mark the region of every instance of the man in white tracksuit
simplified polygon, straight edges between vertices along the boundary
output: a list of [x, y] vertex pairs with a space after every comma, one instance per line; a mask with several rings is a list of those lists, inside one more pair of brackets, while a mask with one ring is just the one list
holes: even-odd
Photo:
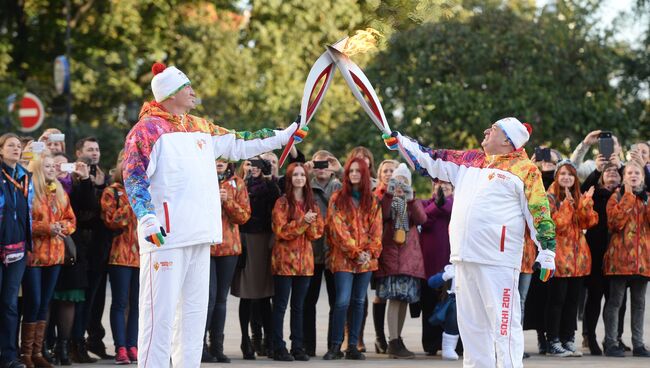
[[396, 138], [422, 174], [452, 183], [455, 187], [454, 204], [449, 227], [451, 251], [450, 260], [455, 265], [458, 324], [464, 348], [464, 367], [522, 367], [524, 341], [521, 323], [518, 284], [526, 225], [537, 244], [539, 252], [535, 265], [541, 269], [540, 277], [546, 282], [554, 271], [555, 230], [540, 173], [522, 148], [530, 136], [530, 127], [513, 118], [506, 118], [496, 122], [484, 132], [483, 150], [456, 151], [443, 149], [433, 150], [421, 146], [416, 142], [397, 133], [393, 133], [391, 148], [395, 148], [394, 142]]
[[[282, 131], [262, 130], [254, 133], [229, 131], [188, 113], [195, 105], [195, 96], [188, 78], [179, 69], [156, 63], [153, 68], [154, 76], [151, 83], [155, 101], [145, 103], [140, 113], [140, 120], [132, 129], [126, 139], [123, 166], [124, 187], [137, 218], [140, 253], [139, 327], [137, 359], [139, 367], [167, 368], [171, 359], [173, 367], [192, 368], [200, 367], [208, 302], [210, 245], [222, 242], [220, 193], [215, 161], [217, 157], [240, 160], [279, 148], [287, 143], [296, 125]], [[135, 360], [134, 354], [130, 352], [129, 359]]]

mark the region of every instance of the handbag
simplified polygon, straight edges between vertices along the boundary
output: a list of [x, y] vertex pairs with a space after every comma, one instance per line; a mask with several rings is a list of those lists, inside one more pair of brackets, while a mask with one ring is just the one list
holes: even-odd
[[64, 263], [65, 266], [73, 266], [76, 262], [77, 254], [77, 250], [76, 245], [73, 240], [71, 236], [67, 236], [63, 238], [65, 248]]
[[435, 307], [428, 321], [430, 325], [434, 326], [441, 325], [445, 322], [448, 309], [449, 309], [452, 303], [455, 303], [455, 296], [449, 295], [445, 300], [438, 303]]

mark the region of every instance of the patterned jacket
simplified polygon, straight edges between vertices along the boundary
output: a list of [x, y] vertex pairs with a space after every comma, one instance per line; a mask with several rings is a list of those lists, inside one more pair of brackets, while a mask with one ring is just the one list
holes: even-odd
[[324, 234], [324, 221], [316, 204], [311, 210], [318, 214], [316, 220], [310, 224], [304, 221], [304, 215], [307, 211], [298, 205], [293, 214], [289, 212], [289, 204], [285, 194], [276, 201], [272, 214], [273, 228], [276, 238], [272, 250], [272, 271], [274, 275], [291, 276], [312, 276], [314, 271], [314, 259], [311, 241], [318, 239]]
[[215, 159], [221, 157], [231, 160], [246, 159], [279, 148], [288, 141], [291, 133], [284, 131], [263, 130], [255, 132], [235, 132], [218, 126], [207, 120], [189, 114], [175, 115], [168, 112], [159, 104], [153, 102], [144, 104], [139, 120], [126, 137], [123, 167], [124, 185], [135, 214], [139, 220], [146, 215], [155, 215], [165, 229], [167, 235], [164, 246], [159, 248], [144, 239], [140, 239], [140, 252], [144, 253], [207, 243], [222, 243], [221, 207]]
[[632, 193], [626, 193], [621, 196], [619, 191], [610, 197], [607, 207], [608, 224], [611, 236], [608, 247], [605, 253], [603, 266], [605, 275], [641, 275], [650, 278], [650, 206]]
[[421, 146], [417, 142], [398, 134], [397, 138], [415, 165], [420, 174], [452, 183], [455, 188], [455, 199], [449, 226], [451, 252], [450, 257], [451, 262], [471, 262], [520, 269], [522, 260], [525, 228], [529, 229], [531, 237], [539, 249], [555, 250], [555, 230], [539, 169], [529, 160], [524, 149], [500, 155], [487, 155], [481, 150], [462, 151], [442, 149], [434, 150]]
[[62, 224], [66, 235], [72, 234], [76, 229], [76, 218], [71, 206], [69, 198], [65, 194], [65, 206], [57, 201], [55, 192], [48, 192], [47, 195], [38, 202], [34, 200], [34, 205], [32, 209], [32, 232], [33, 246], [32, 251], [28, 253], [28, 266], [33, 267], [43, 267], [63, 264], [65, 257], [65, 245], [63, 239], [56, 236], [51, 236], [50, 226], [57, 222]]
[[525, 233], [525, 240], [520, 273], [533, 274], [533, 267], [537, 254], [537, 250], [536, 246], [534, 242], [530, 237], [530, 232], [529, 234], [528, 228]]
[[552, 217], [556, 225], [556, 254], [555, 259], [556, 269], [554, 277], [575, 277], [586, 276], [591, 273], [591, 253], [585, 237], [583, 230], [593, 227], [598, 223], [598, 214], [593, 208], [594, 204], [593, 199], [584, 195], [579, 198], [577, 208], [567, 200], [558, 204], [556, 195], [549, 194], [549, 202], [551, 206]]
[[103, 190], [101, 199], [102, 215], [102, 219], [107, 227], [115, 232], [109, 256], [109, 264], [130, 267], [139, 267], [139, 251], [137, 229], [137, 221], [130, 205], [123, 185], [119, 183], [114, 183]]
[[210, 252], [212, 257], [231, 256], [242, 254], [242, 245], [240, 236], [239, 225], [246, 223], [249, 219], [251, 215], [251, 209], [247, 189], [244, 180], [233, 174], [230, 178], [223, 180], [219, 186], [228, 192], [228, 200], [222, 203], [221, 219], [223, 235], [223, 242], [219, 244], [212, 244]]
[[[335, 205], [336, 200], [341, 193], [340, 191], [333, 194], [329, 204], [326, 223], [330, 248], [328, 263], [328, 269], [332, 272], [346, 272], [359, 273], [378, 270], [378, 259], [381, 255], [382, 247], [381, 241], [383, 228], [381, 206], [374, 194], [370, 213], [364, 213], [356, 206], [353, 211], [338, 210]], [[372, 260], [363, 265], [359, 265], [356, 261], [361, 251], [369, 251]]]

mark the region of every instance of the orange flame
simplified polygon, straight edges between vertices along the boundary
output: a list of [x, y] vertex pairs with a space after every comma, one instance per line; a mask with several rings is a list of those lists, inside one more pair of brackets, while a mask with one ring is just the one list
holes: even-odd
[[354, 55], [360, 53], [364, 53], [376, 47], [379, 38], [384, 37], [381, 33], [376, 30], [372, 28], [367, 28], [364, 30], [357, 30], [354, 35], [347, 40], [341, 51], [343, 53], [349, 56]]

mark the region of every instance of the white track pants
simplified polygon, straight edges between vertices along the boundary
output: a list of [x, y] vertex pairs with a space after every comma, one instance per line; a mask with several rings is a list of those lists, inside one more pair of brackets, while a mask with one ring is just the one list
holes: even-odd
[[171, 354], [172, 367], [187, 368], [196, 368], [200, 366], [208, 303], [210, 256], [210, 244], [205, 244], [157, 251], [140, 255], [139, 327], [138, 338], [138, 367], [155, 368], [169, 368]]
[[463, 367], [491, 368], [500, 367], [516, 368], [523, 367], [524, 338], [520, 318], [521, 313], [518, 289], [519, 271], [508, 267], [496, 266], [466, 262], [457, 262], [455, 266], [457, 313], [458, 325], [464, 349]]

